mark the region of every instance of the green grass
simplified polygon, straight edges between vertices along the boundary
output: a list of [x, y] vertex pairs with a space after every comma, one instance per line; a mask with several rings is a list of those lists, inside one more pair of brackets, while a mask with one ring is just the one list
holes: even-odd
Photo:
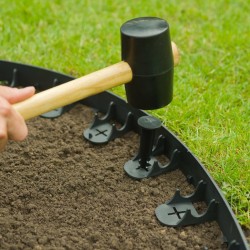
[[[249, 46], [250, 32], [250, 5], [244, 0], [215, 0], [205, 1], [201, 0], [185, 1], [139, 0], [135, 1], [101, 0], [82, 1], [72, 0], [63, 1], [57, 0], [52, 1], [46, 0], [6, 1], [0, 0], [0, 59], [32, 64], [70, 74], [76, 77], [80, 76], [120, 61], [120, 38], [119, 29], [122, 23], [130, 19], [141, 16], [156, 16], [166, 19], [170, 23], [172, 40], [176, 42], [180, 50], [181, 56], [181, 63], [175, 70], [175, 78], [174, 101], [168, 106], [152, 113], [156, 116], [185, 143], [206, 167], [223, 191], [228, 201], [232, 207], [241, 225], [250, 228], [249, 202], [250, 198], [249, 142], [250, 92], [249, 82], [250, 64], [249, 60], [250, 52]], [[113, 89], [114, 92], [124, 97], [123, 86]]]

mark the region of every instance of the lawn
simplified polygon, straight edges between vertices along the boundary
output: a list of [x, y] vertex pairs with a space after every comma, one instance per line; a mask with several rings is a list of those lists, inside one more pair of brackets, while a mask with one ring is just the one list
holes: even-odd
[[[174, 101], [167, 107], [151, 112], [162, 120], [164, 124], [180, 138], [206, 167], [223, 191], [229, 203], [232, 207], [241, 225], [250, 228], [250, 191], [249, 146], [250, 89], [249, 84], [250, 62], [249, 58], [250, 54], [249, 40], [250, 36], [250, 5], [244, 0], [217, 0], [203, 1], [199, 0], [185, 1], [140, 0], [134, 1], [102, 0], [82, 1], [78, 0], [54, 1], [44, 0], [8, 1], [0, 0], [0, 59], [20, 62], [39, 66], [70, 74], [76, 77], [83, 75], [120, 61], [120, 36], [119, 29], [122, 23], [130, 19], [141, 16], [157, 16], [165, 19], [170, 23], [172, 40], [176, 42], [179, 48], [181, 56], [181, 61], [175, 71]], [[112, 90], [125, 98], [123, 85]]]

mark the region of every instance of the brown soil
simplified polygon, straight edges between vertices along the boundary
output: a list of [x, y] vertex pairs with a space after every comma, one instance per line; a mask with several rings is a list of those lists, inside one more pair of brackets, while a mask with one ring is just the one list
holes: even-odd
[[[89, 126], [93, 116], [92, 110], [79, 104], [69, 112], [58, 118], [49, 120], [41, 118], [36, 118], [29, 121], [29, 137], [22, 143], [11, 142], [3, 153], [1, 153], [0, 166], [0, 249], [117, 249], [224, 249], [222, 242], [222, 235], [216, 222], [209, 223], [181, 228], [166, 227], [159, 224], [154, 213], [156, 207], [171, 198], [177, 188], [184, 190], [183, 195], [192, 193], [193, 187], [187, 183], [184, 175], [178, 170], [153, 178], [137, 181], [130, 178], [124, 173], [123, 165], [135, 155], [138, 148], [139, 138], [137, 134], [130, 132], [123, 137], [104, 145], [93, 145], [82, 138], [82, 131]], [[203, 204], [196, 204], [198, 210], [204, 210]]]

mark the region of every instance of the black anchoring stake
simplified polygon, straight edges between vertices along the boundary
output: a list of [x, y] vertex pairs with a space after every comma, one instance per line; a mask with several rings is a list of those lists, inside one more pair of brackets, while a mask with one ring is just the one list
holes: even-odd
[[152, 151], [154, 144], [155, 134], [156, 130], [160, 128], [161, 126], [161, 121], [158, 119], [154, 117], [150, 116], [143, 116], [138, 119], [138, 124], [141, 129], [140, 145], [138, 154], [137, 155], [134, 159], [129, 161], [125, 164], [124, 169], [127, 174], [133, 178], [138, 179], [146, 178], [147, 177], [149, 172], [154, 164], [157, 160], [153, 157], [152, 156]]
[[139, 125], [141, 129], [140, 146], [139, 150], [138, 159], [139, 164], [138, 168], [141, 168], [147, 171], [149, 170], [150, 164], [151, 155], [153, 147], [155, 136], [155, 131], [161, 127], [161, 121], [154, 117], [150, 116], [143, 116], [138, 119], [138, 125]]
[[138, 119], [137, 123], [141, 130], [140, 145], [138, 154], [131, 160], [124, 164], [124, 168], [125, 172], [131, 177], [135, 179], [140, 179], [147, 178], [155, 176], [174, 170], [178, 167], [178, 163], [180, 158], [180, 152], [177, 148], [172, 152], [170, 156], [169, 161], [166, 165], [161, 165], [155, 157], [164, 154], [165, 148], [166, 139], [164, 136], [160, 135], [156, 141], [155, 146], [154, 144], [156, 137], [156, 132], [161, 126], [161, 121], [155, 117], [149, 116], [143, 116]]

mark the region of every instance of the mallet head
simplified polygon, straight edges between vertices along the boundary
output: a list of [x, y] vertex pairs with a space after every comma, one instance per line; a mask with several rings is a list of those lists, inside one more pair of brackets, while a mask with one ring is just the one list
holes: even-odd
[[167, 105], [172, 101], [173, 93], [173, 84], [174, 62], [168, 23], [162, 19], [154, 17], [142, 17], [128, 21], [121, 26], [121, 36], [122, 60], [126, 61], [131, 67], [133, 74], [133, 78], [131, 82], [125, 85], [127, 98], [129, 104], [136, 108], [148, 110], [160, 108]]

